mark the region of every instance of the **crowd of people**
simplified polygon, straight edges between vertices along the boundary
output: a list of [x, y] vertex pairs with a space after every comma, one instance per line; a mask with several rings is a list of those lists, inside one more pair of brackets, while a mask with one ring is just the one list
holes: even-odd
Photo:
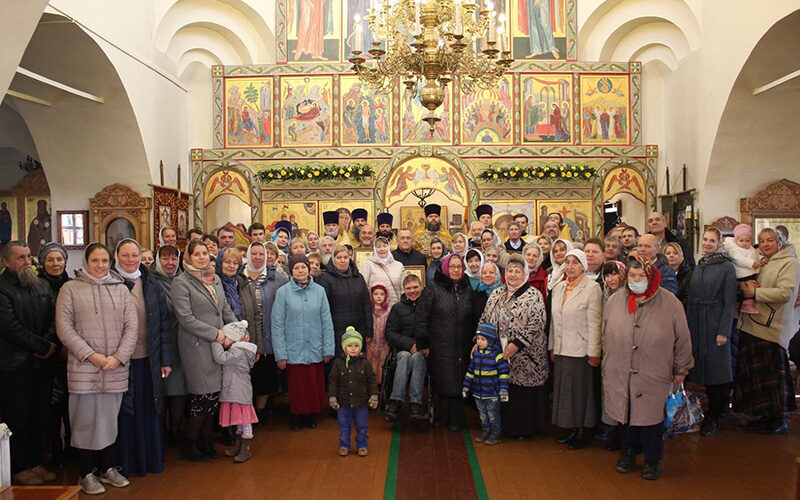
[[[269, 228], [257, 222], [247, 228], [249, 246], [235, 246], [236, 231], [227, 225], [207, 234], [194, 228], [183, 251], [172, 228], [161, 228], [157, 252], [144, 249], [133, 239], [123, 239], [112, 249], [94, 242], [85, 249], [83, 267], [68, 275], [66, 250], [55, 242], [44, 245], [36, 257], [21, 240], [5, 244], [0, 259], [0, 411], [12, 431], [12, 473], [16, 484], [35, 485], [56, 479], [43, 465], [46, 448], [54, 466], [62, 465], [68, 449], [77, 460], [82, 491], [93, 494], [128, 485], [130, 476], [164, 471], [164, 440], [181, 448], [181, 458], [201, 463], [219, 457], [210, 437], [217, 426], [234, 462], [248, 461], [256, 427], [274, 414], [273, 399], [288, 393], [290, 430], [316, 427], [318, 415], [328, 407], [337, 414], [340, 456], [350, 455], [354, 426], [357, 456], [368, 455], [368, 411], [379, 406], [386, 421], [398, 420], [407, 409], [409, 419], [425, 420], [433, 410], [434, 425], [461, 431], [473, 399], [483, 428], [476, 441], [495, 446], [504, 438], [526, 441], [553, 425], [564, 430], [556, 442], [577, 451], [596, 439], [621, 452], [615, 470], [632, 473], [639, 453], [644, 452], [643, 478], [658, 479], [664, 450], [664, 405], [669, 393], [685, 381], [702, 387], [709, 401], [700, 433], [708, 438], [716, 433], [722, 416], [731, 410], [748, 415], [762, 434], [786, 434], [786, 412], [796, 409], [787, 350], [798, 329], [799, 262], [784, 227], [766, 228], [754, 235], [751, 226], [739, 225], [727, 240], [713, 227], [701, 234], [701, 259], [695, 264], [692, 249], [668, 229], [661, 213], [650, 214], [645, 234], [623, 223], [601, 238], [574, 241], [560, 214], [551, 214], [540, 232], [520, 213], [507, 228], [508, 239], [502, 242], [492, 223], [492, 207], [480, 205], [468, 233], [449, 234], [439, 221], [441, 207], [429, 203], [421, 230], [394, 229], [390, 213], [377, 214], [377, 230], [367, 223], [367, 210], [353, 210], [351, 229], [340, 228], [338, 212], [325, 212], [322, 235], [281, 221]], [[429, 409], [423, 400], [427, 378], [436, 403]], [[353, 252], [366, 249], [373, 253], [357, 267]], [[424, 279], [406, 268], [425, 265]]]

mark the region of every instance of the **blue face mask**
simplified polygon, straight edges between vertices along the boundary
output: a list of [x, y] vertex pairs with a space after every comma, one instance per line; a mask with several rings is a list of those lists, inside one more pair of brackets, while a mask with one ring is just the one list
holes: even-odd
[[629, 281], [628, 284], [628, 289], [635, 294], [644, 294], [648, 287], [648, 281]]

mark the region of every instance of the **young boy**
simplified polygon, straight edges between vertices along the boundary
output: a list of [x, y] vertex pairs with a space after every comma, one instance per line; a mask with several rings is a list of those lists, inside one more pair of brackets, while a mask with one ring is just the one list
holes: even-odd
[[329, 377], [329, 404], [332, 409], [337, 410], [337, 421], [340, 432], [339, 437], [339, 456], [344, 457], [349, 454], [351, 443], [351, 426], [355, 425], [358, 456], [365, 457], [368, 453], [368, 410], [378, 408], [378, 389], [376, 379], [370, 363], [361, 351], [363, 342], [362, 337], [352, 326], [348, 326], [342, 337], [341, 345], [344, 351], [334, 360]]
[[500, 441], [501, 430], [500, 415], [500, 402], [508, 402], [509, 363], [504, 358], [497, 339], [497, 330], [494, 325], [487, 323], [481, 323], [478, 327], [475, 340], [477, 348], [473, 353], [464, 381], [462, 394], [465, 399], [471, 391], [480, 415], [482, 431], [481, 435], [475, 438], [475, 442], [482, 442], [487, 445], [497, 445]]

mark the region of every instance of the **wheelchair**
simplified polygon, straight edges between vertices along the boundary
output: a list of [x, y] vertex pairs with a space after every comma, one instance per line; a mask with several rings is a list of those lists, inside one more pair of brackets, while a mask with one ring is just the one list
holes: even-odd
[[[394, 377], [397, 366], [397, 351], [392, 348], [384, 363], [382, 370], [382, 384], [379, 399], [379, 410], [384, 415], [390, 402], [390, 397], [393, 390]], [[426, 370], [426, 376], [424, 392], [427, 394], [427, 413], [423, 413], [423, 418], [419, 420], [427, 420], [432, 424], [434, 420], [435, 408], [434, 394], [432, 388], [432, 378], [429, 370]], [[422, 399], [426, 399], [425, 394]], [[405, 400], [403, 406], [405, 408]]]

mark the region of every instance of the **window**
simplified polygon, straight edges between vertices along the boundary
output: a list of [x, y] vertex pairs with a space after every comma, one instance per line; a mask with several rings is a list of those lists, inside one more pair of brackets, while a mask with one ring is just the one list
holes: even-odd
[[57, 215], [59, 243], [68, 249], [84, 249], [88, 244], [89, 237], [88, 232], [88, 211], [58, 211]]

